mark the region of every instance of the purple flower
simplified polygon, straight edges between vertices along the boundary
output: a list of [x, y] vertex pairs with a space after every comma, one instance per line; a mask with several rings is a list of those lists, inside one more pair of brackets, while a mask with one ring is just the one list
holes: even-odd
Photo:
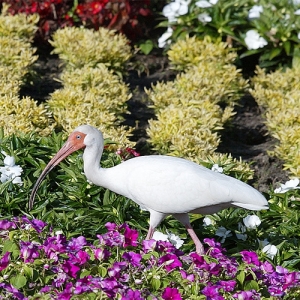
[[26, 299], [24, 295], [16, 289], [13, 285], [5, 283], [0, 283], [0, 291], [1, 289], [5, 290], [10, 293], [13, 294], [13, 299], [25, 300]]
[[9, 264], [10, 262], [10, 254], [11, 254], [10, 252], [6, 252], [2, 258], [0, 260], [0, 271], [4, 270]]
[[201, 292], [205, 295], [207, 300], [224, 300], [225, 298], [219, 294], [219, 287], [217, 286], [206, 286]]
[[182, 298], [177, 288], [174, 288], [166, 287], [162, 294], [162, 299], [167, 300], [182, 300]]
[[67, 250], [74, 252], [81, 250], [87, 243], [85, 237], [81, 236], [77, 237], [79, 238], [73, 238], [68, 242], [67, 246]]
[[248, 291], [244, 291], [238, 292], [233, 295], [234, 298], [246, 300], [257, 300], [255, 299], [259, 300], [260, 298], [260, 294], [258, 293], [254, 290], [250, 290]]
[[122, 256], [122, 258], [129, 262], [132, 265], [137, 267], [140, 266], [140, 262], [142, 258], [142, 256], [138, 253], [136, 253], [131, 251], [129, 252], [125, 252]]
[[142, 297], [140, 292], [136, 290], [134, 291], [130, 289], [126, 291], [124, 295], [123, 293], [121, 300], [143, 300], [144, 298]]
[[79, 267], [75, 265], [68, 261], [66, 261], [62, 266], [63, 271], [73, 278], [76, 278], [77, 274], [77, 273], [80, 269]]
[[195, 278], [195, 275], [194, 274], [190, 274], [188, 275], [184, 270], [180, 270], [181, 275], [183, 279], [186, 279], [190, 281], [190, 282], [194, 282]]
[[224, 290], [226, 292], [232, 292], [234, 289], [236, 285], [236, 281], [234, 280], [230, 280], [226, 281], [220, 280], [222, 281], [217, 282], [217, 286], [218, 286]]
[[13, 228], [11, 229], [16, 229], [16, 224], [13, 222], [6, 220], [0, 220], [0, 230], [7, 230]]
[[57, 274], [55, 279], [53, 280], [52, 285], [57, 288], [58, 288], [62, 287], [64, 283], [65, 283], [68, 278], [67, 274], [62, 270], [60, 270]]
[[58, 261], [58, 255], [64, 253], [65, 253], [66, 249], [65, 244], [66, 244], [66, 240], [64, 236], [59, 234], [55, 236], [47, 238], [43, 246], [45, 252], [48, 258], [55, 260], [53, 261]]
[[90, 275], [85, 277], [81, 279], [80, 279], [76, 282], [75, 287], [74, 294], [82, 294], [88, 291], [90, 291], [92, 290], [91, 281], [92, 276]]
[[57, 298], [56, 299], [64, 300], [68, 300], [71, 299], [72, 295], [72, 283], [67, 283], [67, 284], [64, 290], [63, 291], [63, 292], [57, 294]]
[[117, 229], [117, 225], [114, 223], [108, 222], [105, 224], [105, 228], [106, 227], [108, 231], [115, 231]]
[[256, 266], [259, 266], [260, 264], [259, 259], [258, 261], [258, 256], [255, 252], [247, 251], [243, 251], [239, 252], [241, 253], [244, 263], [245, 262], [248, 264], [252, 264]]
[[130, 229], [128, 225], [127, 224], [123, 224], [120, 228], [125, 228], [124, 235], [124, 242], [123, 247], [126, 247], [131, 246], [136, 247], [138, 244], [137, 240], [138, 236], [138, 232], [139, 231]]
[[39, 251], [38, 253], [39, 248], [38, 245], [34, 242], [26, 242], [20, 241], [20, 255], [24, 262], [31, 262], [31, 264], [34, 260], [34, 259], [39, 257]]
[[115, 246], [120, 247], [123, 245], [124, 241], [124, 236], [119, 233], [119, 232], [111, 230], [104, 234], [100, 236], [99, 235], [97, 236], [102, 244], [106, 245], [110, 247], [114, 247]]
[[110, 277], [112, 278], [107, 278], [101, 281], [100, 284], [100, 285], [102, 289], [107, 295], [109, 297], [113, 299], [115, 298], [116, 294], [121, 286], [115, 279], [116, 278]]
[[33, 228], [39, 233], [41, 233], [44, 228], [47, 224], [40, 220], [36, 219], [33, 219], [31, 222], [25, 215], [24, 217], [23, 215], [22, 220], [24, 224], [28, 224], [32, 226], [32, 228]]
[[108, 268], [108, 275], [111, 277], [113, 277], [120, 280], [120, 281], [127, 282], [129, 279], [129, 274], [122, 274], [122, 270], [123, 272], [126, 268], [127, 270], [128, 263], [126, 262], [115, 262], [111, 268]]
[[143, 240], [142, 242], [143, 248], [143, 252], [147, 253], [150, 252], [154, 251], [154, 250], [156, 246], [156, 240], [152, 239], [150, 240]]
[[111, 254], [110, 253], [107, 249], [98, 248], [94, 250], [94, 256], [100, 261], [104, 261], [108, 259]]
[[180, 261], [176, 255], [172, 254], [167, 254], [159, 258], [159, 264], [164, 264], [167, 271], [169, 272], [176, 268], [177, 267], [181, 267], [182, 265], [181, 261]]
[[70, 257], [70, 262], [81, 265], [85, 264], [90, 258], [89, 254], [86, 251], [80, 250], [76, 253], [76, 255], [71, 254]]

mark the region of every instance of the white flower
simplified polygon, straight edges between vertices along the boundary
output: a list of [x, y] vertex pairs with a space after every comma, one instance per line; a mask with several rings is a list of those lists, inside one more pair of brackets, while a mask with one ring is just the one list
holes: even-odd
[[168, 27], [167, 31], [158, 39], [158, 47], [161, 48], [165, 47], [166, 44], [170, 44], [171, 43], [170, 39], [168, 42], [168, 39], [172, 36], [173, 30], [171, 27]]
[[185, 242], [181, 239], [179, 238], [181, 237], [174, 235], [176, 234], [170, 233], [168, 233], [168, 240], [177, 248], [175, 249], [179, 249], [183, 244]]
[[218, 164], [214, 164], [211, 169], [212, 171], [220, 173], [223, 173], [223, 169], [221, 166], [220, 168]]
[[222, 226], [223, 227], [219, 227], [216, 232], [215, 235], [218, 235], [216, 236], [222, 237], [221, 243], [224, 243], [226, 238], [232, 236], [231, 231], [226, 229], [226, 228]]
[[170, 3], [164, 7], [162, 12], [165, 17], [169, 19], [167, 20], [170, 22], [174, 22], [176, 21], [178, 16], [184, 15], [188, 13], [188, 6], [190, 2], [190, 0], [175, 0], [175, 1]]
[[[297, 178], [293, 178], [295, 179], [292, 179], [288, 181], [284, 184], [280, 184], [280, 187], [275, 189], [274, 192], [277, 193], [285, 193], [290, 190], [297, 189], [299, 189], [300, 187], [298, 187], [299, 181], [299, 179]], [[299, 36], [298, 37], [299, 39]]]
[[168, 235], [161, 233], [163, 232], [155, 231], [152, 238], [157, 241], [168, 241]]
[[155, 231], [152, 238], [157, 241], [169, 241], [171, 243], [178, 249], [183, 245], [184, 241], [179, 238], [179, 237], [174, 234], [170, 233], [168, 233], [168, 235], [161, 233], [163, 232]]
[[248, 17], [250, 19], [255, 19], [260, 17], [260, 13], [264, 12], [263, 11], [263, 7], [260, 5], [255, 5], [249, 10]]
[[294, 14], [296, 15], [300, 15], [300, 9], [299, 9], [295, 11]]
[[267, 256], [271, 259], [273, 259], [275, 255], [276, 255], [278, 251], [277, 247], [271, 244], [267, 244], [269, 245], [264, 246], [262, 250], [262, 252], [266, 253]]
[[209, 226], [214, 224], [213, 220], [210, 218], [206, 216], [207, 217], [204, 217], [203, 221], [203, 225], [204, 227]]
[[261, 223], [261, 221], [259, 217], [255, 215], [248, 215], [247, 217], [243, 218], [243, 221], [245, 225], [248, 229], [256, 229]]
[[207, 0], [209, 1], [203, 0], [199, 0], [201, 1], [198, 1], [194, 4], [197, 6], [201, 8], [207, 8], [211, 7], [217, 3], [219, 1], [217, 0]]
[[6, 157], [5, 156], [4, 163], [4, 167], [0, 167], [0, 174], [1, 172], [0, 181], [3, 183], [9, 181], [7, 180], [12, 180], [12, 183], [22, 185], [21, 177], [20, 176], [23, 171], [23, 170], [20, 166], [16, 165], [15, 166], [15, 161], [14, 157], [10, 156], [3, 152], [2, 152]]
[[262, 48], [268, 44], [266, 40], [262, 37], [259, 34], [256, 30], [250, 30], [246, 32], [245, 42], [248, 49], [249, 50], [255, 50], [261, 48]]
[[198, 20], [204, 24], [205, 24], [212, 21], [212, 19], [210, 15], [206, 13], [202, 13], [198, 15]]

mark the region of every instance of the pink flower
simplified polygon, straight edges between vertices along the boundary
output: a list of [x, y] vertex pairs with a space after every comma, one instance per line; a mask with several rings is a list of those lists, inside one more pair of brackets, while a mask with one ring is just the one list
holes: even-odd
[[177, 288], [174, 288], [166, 287], [162, 295], [162, 298], [165, 300], [182, 300], [182, 298]]
[[77, 274], [77, 273], [80, 269], [79, 267], [75, 265], [68, 261], [66, 261], [63, 265], [62, 267], [63, 271], [69, 275], [70, 276], [74, 278], [76, 278]]
[[130, 246], [136, 247], [138, 244], [137, 240], [138, 236], [138, 232], [139, 231], [130, 229], [128, 225], [126, 224], [125, 224], [121, 226], [125, 227], [124, 236], [124, 238], [125, 238], [123, 246], [125, 247]]
[[163, 256], [159, 259], [159, 264], [164, 264], [167, 271], [169, 272], [176, 268], [177, 267], [181, 267], [182, 265], [181, 261], [180, 261], [176, 255], [172, 254], [167, 254]]

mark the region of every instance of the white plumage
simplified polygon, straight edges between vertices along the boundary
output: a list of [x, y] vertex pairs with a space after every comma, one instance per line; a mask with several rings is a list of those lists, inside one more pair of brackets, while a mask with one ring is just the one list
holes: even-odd
[[155, 229], [167, 215], [172, 215], [185, 226], [195, 243], [197, 253], [204, 254], [203, 246], [190, 225], [188, 213], [211, 214], [228, 207], [240, 207], [252, 210], [259, 210], [268, 209], [268, 203], [262, 194], [247, 184], [236, 179], [210, 170], [193, 162], [179, 158], [159, 155], [135, 157], [111, 168], [101, 168], [99, 163], [103, 152], [103, 140], [102, 133], [92, 126], [83, 125], [76, 128], [62, 148], [49, 163], [37, 181], [30, 199], [29, 207], [32, 207], [36, 191], [40, 183], [50, 170], [67, 156], [78, 149], [85, 148], [83, 156], [84, 162], [84, 171], [87, 179], [97, 185], [102, 186], [131, 199], [142, 207], [150, 211], [150, 224], [147, 239], [151, 238]]

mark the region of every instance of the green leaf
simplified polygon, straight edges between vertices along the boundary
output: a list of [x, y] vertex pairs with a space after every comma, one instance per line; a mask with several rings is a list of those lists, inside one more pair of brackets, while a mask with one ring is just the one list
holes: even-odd
[[14, 242], [10, 240], [6, 240], [3, 245], [2, 253], [5, 254], [6, 252], [10, 252], [12, 253], [14, 257], [17, 257], [18, 256], [20, 251], [19, 252], [19, 248], [18, 245]]
[[151, 286], [152, 286], [154, 290], [158, 290], [160, 288], [161, 282], [160, 280], [156, 278], [152, 278], [151, 281]]
[[30, 267], [26, 265], [23, 266], [24, 274], [31, 279], [33, 279], [33, 276], [34, 272], [33, 268]]
[[147, 55], [153, 50], [154, 46], [153, 42], [150, 40], [146, 40], [146, 41], [142, 43], [139, 45], [139, 49], [146, 55]]
[[241, 285], [243, 285], [245, 278], [245, 272], [244, 271], [240, 271], [237, 276], [237, 279]]
[[253, 289], [257, 291], [259, 290], [259, 286], [257, 282], [253, 280], [245, 282], [244, 287], [245, 290], [251, 290]]
[[282, 50], [281, 48], [274, 48], [270, 51], [269, 58], [271, 60], [279, 55], [280, 55], [280, 54]]
[[27, 282], [27, 280], [25, 276], [21, 275], [16, 275], [18, 276], [15, 276], [10, 279], [10, 283], [16, 288], [19, 289], [25, 286]]

